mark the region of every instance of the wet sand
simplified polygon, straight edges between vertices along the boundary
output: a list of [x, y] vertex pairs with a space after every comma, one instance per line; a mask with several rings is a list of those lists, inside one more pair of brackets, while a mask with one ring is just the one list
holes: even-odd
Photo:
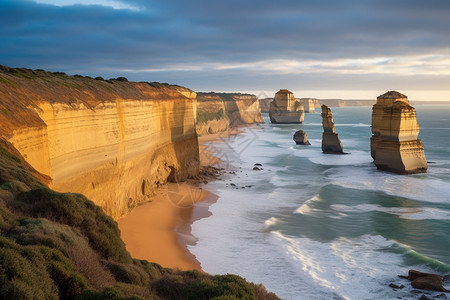
[[[189, 252], [188, 245], [195, 245], [196, 241], [191, 232], [191, 226], [194, 221], [211, 216], [208, 207], [218, 199], [216, 195], [198, 187], [198, 182], [192, 181], [188, 183], [169, 183], [160, 188], [149, 202], [137, 207], [128, 215], [118, 220], [121, 236], [126, 245], [127, 249], [134, 258], [143, 259], [160, 264], [164, 267], [177, 268], [183, 270], [197, 269], [201, 271], [201, 266], [193, 254]], [[208, 144], [212, 142], [220, 142], [220, 138], [225, 138], [232, 134], [238, 134], [236, 129], [221, 133], [208, 135], [199, 137], [200, 156], [201, 166], [207, 166], [220, 163], [220, 158], [216, 157], [213, 149]], [[193, 205], [201, 201], [201, 204]]]

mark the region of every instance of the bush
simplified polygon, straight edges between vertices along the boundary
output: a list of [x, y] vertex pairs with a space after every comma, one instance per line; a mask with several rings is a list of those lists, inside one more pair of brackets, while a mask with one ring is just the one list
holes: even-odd
[[196, 280], [190, 282], [185, 285], [182, 290], [188, 299], [208, 299], [216, 297], [221, 297], [225, 296], [230, 297], [234, 297], [238, 299], [256, 299], [255, 291], [251, 285], [244, 279], [236, 275], [226, 274], [228, 275], [218, 275], [211, 278]]
[[11, 239], [0, 236], [0, 294], [3, 299], [58, 299], [58, 289], [47, 272], [47, 267], [41, 253], [32, 247], [22, 247], [16, 243]]
[[94, 250], [98, 251], [102, 258], [109, 260], [112, 259], [122, 262], [131, 263], [132, 259], [126, 250], [125, 245], [120, 237], [120, 232], [116, 222], [109, 216], [104, 213], [101, 208], [96, 205], [81, 194], [59, 193], [44, 187], [21, 193], [17, 196], [14, 205], [15, 208], [32, 217], [42, 218], [46, 218], [55, 222], [68, 225], [79, 229], [83, 235], [87, 237], [89, 243]]
[[104, 78], [100, 76], [98, 76], [93, 79], [98, 80], [104, 81]]
[[128, 79], [125, 77], [120, 77], [116, 78], [117, 81], [128, 82]]
[[117, 281], [130, 284], [140, 285], [142, 286], [148, 284], [150, 280], [149, 274], [139, 267], [132, 264], [126, 264], [110, 261], [105, 262], [106, 267], [112, 274]]
[[81, 295], [76, 299], [78, 300], [137, 300], [142, 299], [142, 298], [134, 296], [130, 297], [125, 297], [122, 291], [117, 287], [107, 287], [109, 288], [105, 288], [102, 292], [99, 292], [91, 290], [87, 290]]

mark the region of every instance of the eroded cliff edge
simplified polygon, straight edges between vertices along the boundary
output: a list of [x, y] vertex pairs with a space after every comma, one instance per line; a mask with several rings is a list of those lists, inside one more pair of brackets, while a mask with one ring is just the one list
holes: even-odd
[[128, 82], [125, 78], [110, 80], [46, 72], [41, 70], [12, 69], [3, 66], [0, 70], [0, 136], [10, 142], [34, 169], [51, 178], [50, 186], [57, 191], [82, 193], [92, 200], [114, 218], [120, 217], [151, 196], [156, 187], [168, 181], [178, 181], [197, 174], [199, 168], [198, 143], [195, 130], [196, 94], [191, 90], [178, 86], [164, 84]]
[[264, 123], [258, 98], [254, 95], [237, 93], [214, 93], [216, 92], [205, 93], [199, 92], [197, 95], [197, 131], [198, 135], [211, 134], [224, 131], [231, 127], [239, 126], [243, 124]]

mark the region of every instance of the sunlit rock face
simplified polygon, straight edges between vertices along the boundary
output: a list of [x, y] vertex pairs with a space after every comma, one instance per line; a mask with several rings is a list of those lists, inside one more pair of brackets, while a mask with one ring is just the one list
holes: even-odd
[[300, 103], [300, 101], [294, 98], [294, 94], [288, 90], [282, 89], [275, 94], [275, 98], [270, 104], [269, 112], [269, 116], [272, 123], [277, 124], [301, 124], [304, 120], [304, 107]]
[[254, 95], [235, 93], [197, 93], [197, 133], [201, 135], [211, 133], [215, 133], [227, 130], [228, 128], [244, 124], [263, 123], [260, 105], [258, 98]]
[[[0, 88], [1, 104], [15, 113], [5, 114], [0, 117], [4, 126], [1, 130], [2, 137], [8, 140], [36, 170], [53, 178], [50, 185], [57, 191], [82, 193], [99, 205], [110, 215], [117, 218], [125, 214], [140, 203], [147, 201], [154, 192], [156, 187], [168, 181], [180, 181], [197, 174], [199, 167], [198, 143], [195, 130], [196, 94], [188, 89], [176, 86], [142, 83], [97, 81], [92, 79], [55, 76], [50, 73], [29, 80], [6, 73], [1, 75], [8, 84], [3, 84]], [[22, 116], [16, 119], [15, 114]]]
[[343, 154], [343, 147], [338, 135], [335, 131], [335, 126], [333, 121], [333, 117], [330, 108], [325, 105], [321, 105], [322, 114], [321, 112], [323, 130], [324, 130], [322, 138], [322, 152], [329, 154]]
[[390, 91], [377, 98], [377, 103], [373, 105], [372, 120], [371, 155], [377, 168], [383, 170], [401, 174], [424, 173], [427, 169], [427, 165], [422, 142], [418, 139], [419, 127], [416, 117], [415, 109], [409, 103], [407, 96], [395, 91]]
[[302, 98], [301, 100], [300, 98], [300, 103], [304, 108], [305, 113], [314, 113], [315, 111], [316, 103], [316, 99], [306, 98]]

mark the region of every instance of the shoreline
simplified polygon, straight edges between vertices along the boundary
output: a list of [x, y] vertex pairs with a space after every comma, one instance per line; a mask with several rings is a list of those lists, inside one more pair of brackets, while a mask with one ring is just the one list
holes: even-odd
[[187, 248], [196, 244], [197, 240], [191, 233], [191, 227], [194, 222], [212, 215], [208, 208], [218, 200], [218, 196], [212, 192], [199, 187], [200, 183], [218, 179], [218, 170], [210, 166], [223, 162], [219, 159], [208, 145], [212, 142], [220, 142], [220, 138], [240, 133], [239, 129], [230, 129], [223, 132], [198, 137], [199, 144], [200, 164], [204, 174], [198, 175], [203, 179], [192, 179], [182, 183], [168, 183], [159, 188], [149, 202], [143, 204], [137, 207], [131, 212], [117, 221], [121, 232], [121, 237], [132, 257], [157, 263], [165, 267], [176, 268], [182, 270], [201, 270], [201, 264]]

